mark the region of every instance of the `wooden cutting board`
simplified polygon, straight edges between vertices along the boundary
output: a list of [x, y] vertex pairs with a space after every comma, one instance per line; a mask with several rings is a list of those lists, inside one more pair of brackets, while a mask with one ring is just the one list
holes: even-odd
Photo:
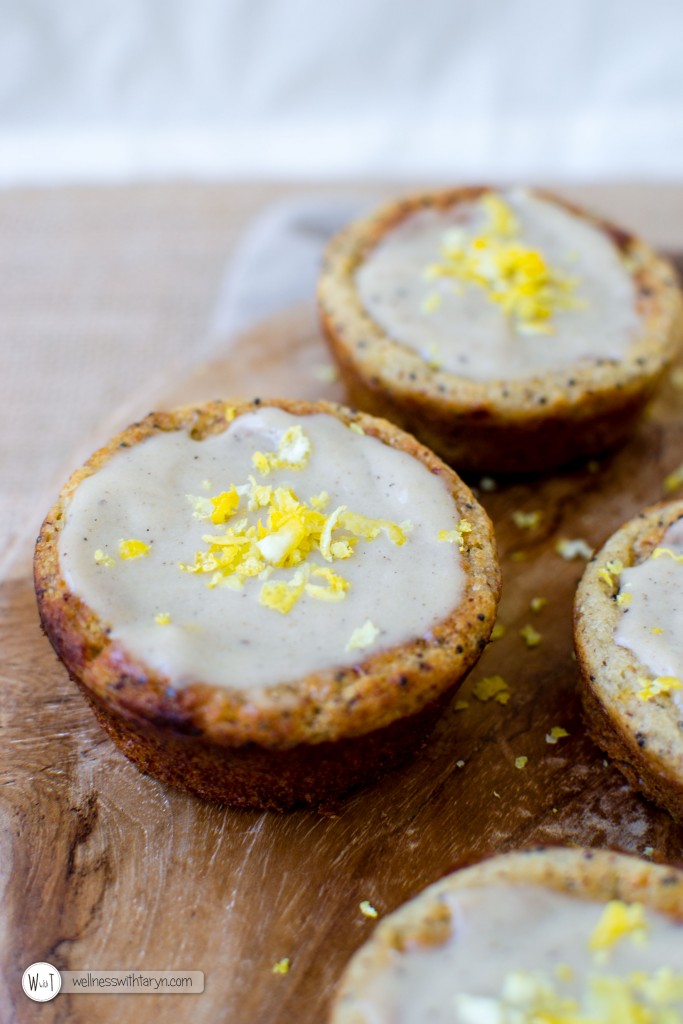
[[[683, 860], [683, 829], [635, 793], [583, 733], [576, 693], [576, 669], [572, 654], [571, 606], [584, 561], [564, 561], [553, 550], [558, 537], [583, 538], [593, 547], [641, 508], [664, 497], [663, 479], [683, 461], [680, 366], [627, 446], [595, 466], [505, 485], [479, 495], [495, 524], [505, 582], [499, 618], [507, 633], [489, 647], [458, 695], [468, 707], [448, 709], [424, 753], [386, 779], [321, 811], [299, 810], [286, 814], [237, 812], [204, 803], [139, 774], [102, 732], [39, 630], [30, 575], [31, 543], [25, 543], [12, 574], [0, 585], [3, 707], [7, 766], [2, 778], [1, 859], [12, 862], [5, 898], [13, 941], [0, 1003], [5, 1020], [96, 1023], [116, 1021], [258, 1024], [323, 1022], [336, 981], [351, 953], [370, 935], [374, 923], [359, 912], [360, 901], [369, 900], [382, 916], [453, 867], [491, 853], [544, 843], [610, 847], [674, 863]], [[338, 384], [322, 383], [319, 369], [330, 363], [309, 308], [264, 324], [186, 380], [160, 384], [148, 405], [167, 406], [206, 397], [270, 395], [341, 398]], [[26, 966], [42, 959], [62, 969], [204, 970], [207, 984], [203, 995], [60, 995], [52, 1004], [34, 1005], [21, 994], [20, 975]], [[474, 699], [471, 684], [491, 674], [502, 674], [512, 690], [508, 706]], [[514, 510], [543, 512], [539, 526], [524, 531], [513, 524]], [[539, 647], [528, 649], [518, 631], [529, 622], [543, 636]], [[551, 746], [545, 738], [552, 726], [563, 726], [570, 735]], [[288, 975], [274, 974], [272, 966], [284, 956], [292, 963]], [[534, 595], [548, 599], [542, 612], [529, 610]], [[523, 770], [514, 765], [521, 755], [529, 759]], [[126, 420], [120, 409], [112, 429]]]

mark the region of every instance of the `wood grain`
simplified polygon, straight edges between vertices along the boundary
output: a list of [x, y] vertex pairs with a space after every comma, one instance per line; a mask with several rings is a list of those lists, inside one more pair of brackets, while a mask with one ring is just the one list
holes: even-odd
[[[635, 794], [582, 732], [570, 633], [572, 596], [584, 562], [565, 562], [553, 552], [557, 537], [582, 537], [594, 546], [643, 506], [661, 498], [663, 479], [683, 461], [682, 393], [669, 383], [630, 443], [592, 472], [582, 465], [560, 475], [509, 483], [479, 496], [496, 524], [505, 584], [499, 618], [508, 631], [488, 649], [459, 694], [469, 707], [446, 711], [427, 750], [389, 778], [317, 813], [307, 810], [282, 815], [230, 811], [203, 803], [141, 775], [108, 741], [40, 633], [30, 577], [30, 544], [25, 544], [11, 577], [0, 585], [1, 683], [5, 752], [0, 791], [0, 849], [5, 902], [3, 1020], [101, 1024], [120, 1020], [255, 1024], [296, 1020], [301, 1024], [323, 1021], [333, 986], [348, 958], [374, 927], [357, 906], [365, 898], [384, 914], [453, 867], [491, 853], [540, 843], [583, 844], [640, 853], [650, 846], [655, 860], [681, 862], [683, 833], [666, 815]], [[254, 331], [219, 360], [156, 394], [156, 404], [176, 404], [204, 397], [270, 395], [340, 398], [335, 385], [320, 383], [317, 369], [328, 362], [310, 309], [295, 311]], [[52, 1003], [36, 1006], [23, 997], [19, 982], [24, 967], [40, 959], [64, 969], [192, 969], [206, 972], [206, 990], [201, 996], [60, 996]], [[508, 706], [478, 702], [470, 692], [476, 679], [502, 673], [513, 692]], [[544, 511], [541, 524], [531, 532], [516, 528], [510, 514], [517, 509]], [[542, 634], [542, 644], [530, 651], [517, 633], [528, 622]], [[553, 725], [563, 725], [571, 735], [552, 746], [544, 738]], [[285, 955], [292, 961], [289, 975], [274, 975], [271, 966]], [[549, 599], [541, 613], [531, 613], [528, 602], [536, 595]], [[514, 767], [519, 755], [529, 757], [525, 770]]]

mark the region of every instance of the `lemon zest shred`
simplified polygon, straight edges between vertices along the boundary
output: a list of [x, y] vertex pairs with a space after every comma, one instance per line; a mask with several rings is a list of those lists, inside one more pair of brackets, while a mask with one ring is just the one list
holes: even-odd
[[637, 941], [642, 941], [645, 937], [647, 926], [643, 904], [636, 902], [627, 904], [620, 900], [611, 900], [606, 905], [589, 939], [589, 949], [593, 951], [608, 950], [624, 937], [629, 936]]
[[254, 452], [252, 456], [252, 463], [261, 475], [268, 476], [272, 470], [282, 468], [299, 470], [306, 467], [311, 451], [311, 441], [298, 423], [284, 431], [280, 438], [276, 452]]
[[97, 548], [94, 553], [94, 560], [96, 564], [109, 568], [115, 564], [115, 560], [110, 556], [105, 553], [103, 549]]
[[665, 547], [656, 547], [652, 553], [652, 559], [658, 559], [662, 557], [671, 557], [675, 562], [683, 563], [683, 554], [678, 555], [669, 548]]
[[465, 519], [461, 519], [455, 528], [451, 530], [440, 530], [437, 536], [438, 542], [453, 543], [457, 543], [460, 551], [465, 551], [465, 536], [473, 531], [472, 523]]
[[[202, 535], [207, 548], [196, 552], [193, 561], [179, 564], [180, 570], [208, 576], [208, 588], [225, 587], [239, 592], [247, 579], [258, 578], [263, 584], [259, 594], [259, 604], [287, 615], [303, 595], [327, 602], [342, 600], [350, 588], [349, 581], [331, 569], [332, 563], [350, 558], [361, 541], [374, 541], [383, 533], [392, 544], [402, 546], [413, 527], [409, 520], [399, 524], [386, 519], [368, 517], [341, 505], [328, 514], [323, 511], [330, 501], [327, 492], [312, 496], [309, 503], [300, 500], [291, 487], [258, 483], [251, 475], [248, 484], [233, 485], [211, 498], [188, 496], [196, 517], [210, 520], [225, 530]], [[283, 435], [275, 459], [307, 458], [311, 445], [299, 427], [293, 427]], [[259, 517], [251, 524], [247, 516], [236, 518], [243, 497], [247, 499], [247, 510]], [[295, 569], [295, 574], [288, 579], [270, 579], [274, 569]], [[255, 453], [254, 460], [258, 468], [263, 458], [270, 472], [272, 459], [262, 453]], [[331, 567], [318, 565], [310, 556], [321, 556]]]
[[601, 581], [605, 583], [610, 589], [614, 588], [617, 584], [620, 576], [623, 571], [624, 567], [623, 563], [618, 558], [613, 560], [608, 560], [603, 568], [599, 570], [598, 575]]
[[683, 689], [683, 684], [679, 678], [671, 676], [661, 676], [653, 679], [649, 679], [645, 677], [638, 677], [638, 682], [641, 688], [636, 695], [643, 701], [649, 701], [659, 696], [668, 696], [673, 692], [677, 690]]
[[148, 556], [151, 549], [150, 545], [142, 541], [135, 539], [119, 540], [119, 557], [124, 560], [129, 560]]
[[[555, 310], [580, 308], [583, 304], [575, 295], [576, 280], [551, 267], [540, 252], [522, 244], [520, 225], [510, 206], [497, 194], [490, 192], [481, 197], [480, 204], [485, 215], [485, 223], [479, 235], [468, 238], [463, 229], [451, 229], [443, 235], [441, 259], [424, 267], [423, 276], [426, 281], [447, 280], [452, 282], [457, 292], [461, 283], [473, 285], [482, 289], [490, 301], [499, 305], [518, 334], [552, 334], [554, 329], [552, 321]], [[437, 308], [440, 295], [431, 291], [423, 301], [422, 308], [427, 315]]]
[[212, 509], [210, 517], [212, 523], [219, 525], [228, 520], [239, 507], [240, 497], [233, 485], [230, 491], [222, 492], [214, 497], [210, 498]]

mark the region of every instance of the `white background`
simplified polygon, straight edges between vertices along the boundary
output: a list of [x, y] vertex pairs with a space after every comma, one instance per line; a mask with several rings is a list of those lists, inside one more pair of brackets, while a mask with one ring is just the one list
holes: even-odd
[[521, 180], [683, 180], [683, 4], [676, 0], [339, 0], [0, 0], [0, 183], [135, 179], [155, 177], [310, 178], [372, 177]]

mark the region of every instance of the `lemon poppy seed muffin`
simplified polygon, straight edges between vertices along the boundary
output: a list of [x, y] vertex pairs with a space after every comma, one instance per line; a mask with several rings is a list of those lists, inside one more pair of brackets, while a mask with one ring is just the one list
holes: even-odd
[[335, 1024], [589, 1024], [624, 1024], [631, 1021], [648, 1021], [652, 1024], [679, 1024], [683, 1019], [683, 872], [610, 852], [574, 849], [549, 849], [503, 855], [445, 877], [381, 921], [369, 941], [354, 955], [342, 978], [330, 1019]]
[[613, 758], [634, 787], [668, 810], [675, 819], [683, 823], [683, 501], [655, 505], [617, 530], [587, 567], [577, 591], [575, 606], [575, 642], [587, 728], [598, 744]]
[[481, 653], [494, 623], [500, 579], [490, 521], [457, 476], [427, 449], [389, 423], [330, 404], [257, 400], [232, 406], [222, 402], [151, 415], [115, 438], [72, 477], [42, 527], [35, 554], [35, 582], [41, 621], [50, 641], [112, 738], [141, 769], [180, 787], [233, 805], [284, 808], [300, 802], [316, 803], [375, 777], [419, 746], [442, 706]]
[[511, 473], [542, 470], [610, 448], [628, 435], [678, 349], [683, 321], [681, 297], [673, 269], [642, 241], [543, 191], [516, 188], [499, 193], [485, 188], [460, 188], [417, 195], [393, 202], [342, 231], [329, 245], [318, 287], [322, 327], [353, 405], [386, 417], [411, 431], [457, 469]]

